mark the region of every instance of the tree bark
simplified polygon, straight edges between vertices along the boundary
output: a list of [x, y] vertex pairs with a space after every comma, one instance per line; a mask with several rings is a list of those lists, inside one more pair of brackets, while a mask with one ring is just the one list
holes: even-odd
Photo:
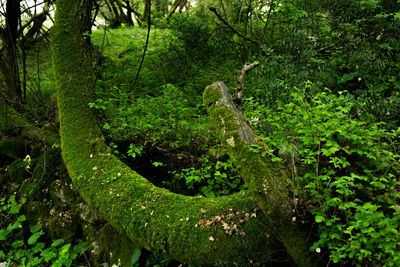
[[1, 37], [3, 45], [2, 49], [2, 53], [0, 63], [0, 70], [5, 78], [6, 84], [6, 89], [1, 96], [6, 99], [8, 104], [17, 107], [21, 103], [22, 97], [19, 72], [18, 68], [17, 57], [17, 43], [16, 45], [18, 30], [18, 22], [20, 10], [20, 0], [16, 0], [14, 1], [7, 1], [6, 6], [6, 27], [1, 30]]
[[146, 22], [148, 21], [148, 17], [150, 16], [151, 8], [151, 0], [144, 0], [144, 5], [145, 3], [144, 8], [143, 17], [143, 21]]

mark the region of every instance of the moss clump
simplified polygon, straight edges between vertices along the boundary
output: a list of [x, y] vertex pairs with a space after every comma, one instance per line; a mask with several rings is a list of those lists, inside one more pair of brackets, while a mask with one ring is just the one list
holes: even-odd
[[80, 200], [80, 199], [79, 195], [74, 192], [71, 187], [72, 187], [70, 180], [69, 182], [62, 180], [56, 180], [51, 183], [49, 190], [50, 197], [53, 201], [54, 205], [58, 207], [68, 206], [72, 206], [75, 202]]
[[39, 158], [36, 163], [35, 169], [32, 174], [32, 180], [39, 190], [43, 189], [56, 179], [57, 179], [59, 166], [61, 165], [61, 159], [58, 153], [54, 151], [47, 152], [45, 151]]
[[207, 109], [210, 105], [212, 105], [213, 104], [220, 99], [221, 99], [222, 96], [220, 91], [212, 86], [207, 86], [205, 90], [204, 91], [203, 98], [203, 102]]
[[44, 204], [38, 201], [30, 201], [28, 200], [23, 207], [23, 213], [26, 217], [30, 225], [40, 224], [40, 225], [44, 226], [45, 224], [46, 219], [48, 215], [47, 209], [46, 208]]
[[80, 238], [81, 238], [80, 233], [80, 229], [79, 220], [71, 211], [67, 209], [63, 210], [57, 210], [57, 211], [53, 208], [50, 212], [51, 216], [46, 225], [50, 238], [54, 240], [57, 239], [62, 239], [67, 243], [73, 242]]
[[25, 197], [31, 200], [35, 200], [40, 198], [40, 192], [41, 191], [37, 190], [37, 186], [30, 180], [26, 180], [24, 181], [23, 181], [19, 190], [19, 193]]
[[130, 262], [132, 255], [134, 251], [138, 246], [131, 241], [124, 233], [122, 233], [111, 226], [111, 224], [107, 224], [100, 230], [100, 235], [97, 241], [99, 248], [96, 254], [95, 263], [99, 265], [103, 263], [107, 263], [111, 265], [124, 266], [130, 266]]
[[0, 185], [3, 185], [6, 181], [6, 177], [2, 174], [0, 174]]
[[7, 172], [11, 182], [13, 182], [18, 184], [22, 184], [23, 181], [29, 177], [30, 177], [31, 174], [27, 171], [26, 167], [26, 163], [22, 160], [14, 160], [7, 168]]
[[17, 139], [13, 138], [8, 138], [10, 139], [5, 139], [0, 141], [0, 155], [5, 156], [7, 156], [13, 159], [19, 159], [23, 158], [29, 153], [30, 149], [30, 147], [25, 143]]

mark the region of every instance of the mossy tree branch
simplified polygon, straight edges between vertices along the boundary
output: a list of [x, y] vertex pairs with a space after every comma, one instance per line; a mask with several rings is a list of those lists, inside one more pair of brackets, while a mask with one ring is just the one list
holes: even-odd
[[[135, 242], [147, 249], [170, 258], [174, 258], [184, 262], [198, 264], [209, 264], [222, 261], [251, 257], [251, 253], [267, 252], [265, 216], [255, 211], [256, 203], [245, 193], [214, 199], [182, 196], [157, 187], [129, 168], [111, 154], [110, 148], [105, 145], [105, 141], [94, 115], [87, 105], [93, 100], [94, 85], [93, 68], [87, 32], [90, 28], [90, 16], [91, 8], [90, 1], [82, 0], [58, 0], [54, 28], [51, 41], [53, 62], [57, 90], [60, 121], [60, 131], [62, 155], [70, 176], [78, 191], [88, 204], [115, 227], [122, 230]], [[227, 233], [221, 218], [227, 223], [241, 229], [231, 234]], [[248, 212], [255, 213], [255, 216], [242, 217]]]
[[254, 133], [250, 125], [243, 114], [238, 109], [227, 86], [221, 82], [216, 82], [206, 87], [204, 94], [204, 102], [211, 118], [212, 123], [233, 162], [238, 169], [254, 197], [266, 215], [266, 222], [294, 260], [300, 266], [314, 266], [318, 264], [318, 259], [315, 254], [309, 251], [310, 245], [307, 240], [308, 233], [303, 229], [293, 222], [292, 205], [289, 196], [289, 189], [288, 191], [289, 180], [279, 163], [272, 162], [265, 152], [268, 151], [265, 143], [258, 137]]

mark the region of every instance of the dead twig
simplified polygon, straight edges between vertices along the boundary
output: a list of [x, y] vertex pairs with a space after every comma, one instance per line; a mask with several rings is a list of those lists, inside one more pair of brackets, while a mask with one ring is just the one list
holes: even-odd
[[241, 71], [239, 76], [236, 78], [237, 84], [236, 91], [234, 97], [234, 101], [238, 103], [239, 105], [242, 94], [243, 85], [245, 81], [245, 75], [249, 72], [261, 64], [259, 61], [256, 61], [250, 64], [251, 65], [244, 64], [244, 66]]

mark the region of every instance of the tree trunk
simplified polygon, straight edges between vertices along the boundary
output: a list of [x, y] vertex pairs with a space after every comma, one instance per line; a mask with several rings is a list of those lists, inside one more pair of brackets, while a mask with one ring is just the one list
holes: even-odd
[[18, 29], [18, 22], [20, 11], [20, 1], [18, 0], [13, 1], [7, 1], [6, 6], [6, 27], [1, 30], [1, 37], [3, 45], [3, 55], [1, 56], [0, 69], [5, 79], [6, 83], [6, 89], [2, 96], [6, 98], [7, 102], [12, 106], [17, 107], [21, 102], [22, 97], [20, 81], [17, 58], [17, 48], [16, 44]]
[[155, 5], [156, 11], [161, 13], [161, 17], [164, 17], [165, 15], [168, 11], [168, 0], [156, 0], [155, 3]]
[[[90, 47], [84, 34], [90, 27], [90, 2], [86, 0], [58, 0], [51, 44], [58, 98], [62, 155], [70, 176], [76, 188], [91, 208], [95, 210], [115, 227], [125, 232], [131, 240], [151, 251], [169, 258], [173, 258], [187, 263], [209, 265], [218, 262], [235, 262], [246, 266], [252, 258], [270, 253], [270, 245], [275, 242], [274, 236], [278, 237], [295, 260], [301, 266], [313, 266], [318, 263], [309, 252], [304, 232], [290, 221], [290, 204], [288, 199], [287, 180], [280, 168], [251, 150], [248, 144], [261, 144], [253, 134], [246, 122], [230, 103], [223, 100], [229, 98], [220, 82], [206, 88], [204, 100], [216, 127], [232, 158], [240, 170], [253, 196], [249, 192], [245, 192], [215, 199], [177, 195], [161, 188], [156, 187], [112, 155], [111, 150], [106, 144], [94, 115], [88, 105], [93, 99], [95, 85]], [[260, 212], [254, 197], [265, 212]]]
[[227, 86], [221, 82], [215, 82], [207, 87], [204, 92], [204, 103], [210, 115], [212, 124], [217, 132], [222, 144], [224, 144], [229, 155], [235, 165], [239, 171], [250, 191], [267, 217], [266, 223], [269, 227], [282, 243], [289, 254], [299, 266], [313, 266], [318, 264], [318, 260], [317, 256], [309, 251], [311, 244], [307, 241], [308, 231], [294, 222], [292, 211], [293, 202], [289, 198], [289, 179], [284, 171], [284, 167], [275, 162], [272, 162], [269, 157], [264, 155], [268, 148], [266, 144], [262, 142], [261, 138], [255, 135], [249, 123], [233, 101], [232, 96]]
[[145, 4], [144, 8], [143, 19], [144, 22], [147, 22], [151, 11], [151, 0], [144, 0], [144, 4]]
[[[178, 195], [153, 185], [113, 156], [110, 149], [106, 146], [101, 131], [93, 113], [88, 106], [89, 102], [93, 101], [94, 83], [91, 55], [83, 33], [90, 28], [90, 6], [86, 0], [58, 0], [55, 18], [55, 24], [51, 42], [59, 108], [61, 145], [64, 162], [77, 189], [90, 206], [115, 227], [124, 231], [135, 242], [153, 252], [188, 263], [199, 264], [210, 264], [220, 261], [237, 261], [258, 255], [260, 251], [270, 254], [267, 243], [265, 217], [260, 211], [255, 211], [256, 203], [245, 193], [214, 199]], [[246, 217], [245, 213], [254, 213], [253, 217]], [[225, 227], [237, 229], [229, 233]], [[270, 237], [269, 244], [274, 240]]]

